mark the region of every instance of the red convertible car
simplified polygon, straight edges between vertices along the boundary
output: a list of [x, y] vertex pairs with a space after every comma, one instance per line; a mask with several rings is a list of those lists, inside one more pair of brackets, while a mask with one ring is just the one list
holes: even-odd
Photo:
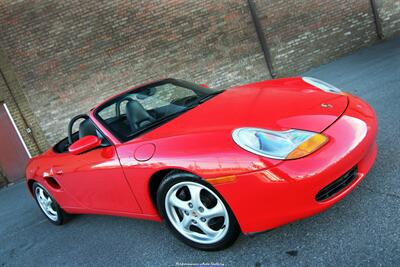
[[208, 250], [223, 249], [233, 243], [240, 232], [247, 234], [264, 231], [321, 212], [339, 201], [360, 183], [373, 164], [377, 151], [376, 141], [377, 121], [374, 111], [366, 102], [316, 78], [300, 77], [257, 82], [225, 90], [216, 90], [175, 79], [166, 79], [142, 85], [110, 98], [90, 111], [89, 115], [80, 115], [73, 118], [68, 127], [68, 136], [46, 152], [30, 161], [26, 170], [27, 186], [44, 214], [53, 224], [62, 224], [67, 214], [91, 213], [124, 216], [165, 222], [171, 231], [185, 243], [199, 249]]

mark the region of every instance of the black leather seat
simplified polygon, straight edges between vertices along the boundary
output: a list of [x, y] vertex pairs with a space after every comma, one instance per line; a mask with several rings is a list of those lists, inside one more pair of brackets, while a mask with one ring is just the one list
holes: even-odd
[[79, 139], [85, 136], [91, 135], [95, 136], [99, 136], [97, 134], [97, 130], [93, 124], [90, 119], [85, 119], [84, 121], [80, 123], [79, 128]]
[[126, 105], [126, 114], [132, 131], [136, 131], [141, 128], [155, 121], [155, 118], [151, 116], [139, 102], [135, 100], [130, 100]]

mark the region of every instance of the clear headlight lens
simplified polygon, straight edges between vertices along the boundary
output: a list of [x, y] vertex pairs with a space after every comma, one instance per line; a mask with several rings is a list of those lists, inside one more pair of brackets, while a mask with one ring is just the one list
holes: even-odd
[[240, 128], [233, 131], [232, 135], [233, 139], [239, 146], [248, 151], [266, 157], [276, 159], [294, 159], [303, 157], [313, 152], [325, 144], [329, 140], [326, 136], [318, 133], [300, 130], [276, 131], [254, 128]]
[[328, 92], [338, 94], [342, 94], [342, 91], [336, 87], [330, 84], [315, 78], [309, 77], [302, 77], [303, 81], [320, 89], [326, 92]]

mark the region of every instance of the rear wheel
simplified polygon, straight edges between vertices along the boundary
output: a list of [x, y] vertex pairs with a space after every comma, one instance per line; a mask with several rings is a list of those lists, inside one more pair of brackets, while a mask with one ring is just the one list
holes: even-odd
[[178, 172], [180, 173], [173, 173], [164, 178], [158, 190], [158, 208], [161, 214], [165, 219], [167, 225], [172, 232], [181, 240], [187, 244], [195, 248], [205, 250], [218, 250], [226, 248], [235, 241], [240, 231], [238, 224], [232, 212], [229, 207], [215, 189], [197, 176], [191, 174]]
[[39, 183], [35, 182], [32, 187], [34, 196], [37, 203], [41, 210], [44, 214], [53, 224], [60, 225], [64, 222], [65, 216], [66, 215], [64, 212], [49, 192], [46, 188]]

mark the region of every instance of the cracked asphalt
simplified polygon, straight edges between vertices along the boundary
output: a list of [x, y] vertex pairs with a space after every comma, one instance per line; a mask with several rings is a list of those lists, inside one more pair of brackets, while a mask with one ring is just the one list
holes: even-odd
[[180, 266], [180, 264], [223, 264], [227, 266], [400, 266], [400, 166], [399, 162], [400, 140], [400, 39], [394, 39], [361, 50], [356, 53], [333, 62], [308, 71], [304, 75], [316, 77], [329, 82], [368, 101], [375, 109], [379, 119], [378, 156], [374, 166], [364, 181], [347, 197], [329, 210], [313, 217], [293, 223], [253, 237], [241, 236], [232, 248], [219, 252], [206, 252], [198, 251], [186, 246], [174, 238], [163, 225], [153, 222], [105, 216], [83, 215], [76, 216], [64, 226], [58, 227], [51, 224], [44, 218], [22, 183], [0, 190], [0, 266], [100, 265], [157, 266]]

